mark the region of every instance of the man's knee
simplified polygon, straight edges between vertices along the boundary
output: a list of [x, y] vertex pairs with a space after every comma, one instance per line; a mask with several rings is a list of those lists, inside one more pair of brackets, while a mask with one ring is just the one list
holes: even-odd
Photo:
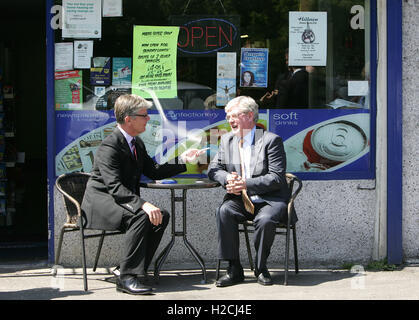
[[216, 216], [218, 221], [223, 221], [227, 218], [231, 216], [231, 211], [229, 207], [229, 206], [224, 203], [217, 209]]
[[262, 228], [271, 227], [275, 227], [276, 224], [286, 222], [287, 210], [287, 204], [280, 202], [272, 206], [266, 207], [255, 217], [254, 221], [257, 226]]

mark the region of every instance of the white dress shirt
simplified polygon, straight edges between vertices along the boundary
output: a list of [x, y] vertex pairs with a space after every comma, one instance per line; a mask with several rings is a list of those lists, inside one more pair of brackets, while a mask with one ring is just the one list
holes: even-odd
[[[252, 150], [252, 144], [254, 139], [256, 127], [255, 125], [250, 132], [243, 137], [243, 147], [244, 173], [242, 173], [242, 176], [246, 179], [251, 178], [250, 166]], [[254, 196], [250, 196], [251, 201], [255, 203], [265, 202], [258, 196], [256, 195], [252, 195]]]

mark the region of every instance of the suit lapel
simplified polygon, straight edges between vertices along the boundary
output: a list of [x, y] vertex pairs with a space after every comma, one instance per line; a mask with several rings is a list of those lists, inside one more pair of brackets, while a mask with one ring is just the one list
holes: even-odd
[[262, 129], [256, 129], [255, 131], [254, 142], [251, 149], [250, 171], [250, 176], [253, 176], [253, 173], [256, 166], [258, 157], [260, 153], [263, 144], [263, 140], [264, 130]]
[[[127, 141], [121, 131], [117, 128], [116, 127], [114, 132], [115, 132], [117, 136], [121, 146], [121, 150], [124, 154], [135, 162], [136, 162], [136, 160]], [[137, 156], [138, 154], [137, 141], [136, 140], [136, 144]]]

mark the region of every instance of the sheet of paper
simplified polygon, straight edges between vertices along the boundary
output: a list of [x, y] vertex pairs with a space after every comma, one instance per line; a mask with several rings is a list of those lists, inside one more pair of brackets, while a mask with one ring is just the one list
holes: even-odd
[[305, 12], [301, 11], [295, 12], [289, 11], [289, 66], [326, 66], [327, 52], [327, 12]]
[[137, 88], [144, 87], [153, 90], [158, 98], [172, 98], [177, 97], [177, 80], [176, 76], [177, 58], [177, 43], [179, 27], [153, 26], [134, 26], [133, 39], [132, 81], [132, 92], [146, 98], [151, 96], [147, 93]]
[[65, 42], [61, 43], [55, 43], [55, 71], [63, 71], [72, 70], [73, 68], [73, 43], [71, 42]]
[[85, 41], [74, 41], [74, 68], [77, 69], [90, 69], [91, 65], [91, 59], [93, 56], [93, 41], [89, 40]]
[[62, 37], [65, 38], [101, 38], [102, 0], [63, 0], [63, 16]]
[[103, 0], [103, 8], [102, 13], [103, 17], [122, 17], [123, 15], [123, 9], [122, 0]]
[[369, 88], [368, 87], [368, 81], [348, 81], [348, 96], [366, 96], [368, 93]]

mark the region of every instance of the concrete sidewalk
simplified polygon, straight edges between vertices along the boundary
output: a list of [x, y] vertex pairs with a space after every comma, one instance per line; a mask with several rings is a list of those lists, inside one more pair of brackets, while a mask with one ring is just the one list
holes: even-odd
[[408, 265], [396, 271], [383, 271], [375, 272], [359, 270], [359, 273], [352, 273], [346, 270], [320, 269], [303, 269], [296, 275], [292, 268], [289, 273], [288, 287], [283, 285], [283, 270], [279, 268], [270, 268], [274, 285], [265, 287], [258, 284], [250, 269], [245, 269], [245, 283], [225, 288], [215, 288], [215, 269], [207, 269], [207, 283], [201, 284], [202, 276], [200, 269], [162, 270], [159, 283], [155, 285], [155, 294], [147, 296], [134, 296], [117, 292], [115, 288], [115, 281], [109, 269], [100, 268], [94, 272], [88, 268], [88, 292], [83, 291], [82, 269], [59, 269], [57, 278], [51, 275], [51, 269], [43, 262], [36, 264], [0, 265], [0, 300], [141, 300], [145, 301], [156, 300], [272, 300], [419, 300], [419, 265]]

